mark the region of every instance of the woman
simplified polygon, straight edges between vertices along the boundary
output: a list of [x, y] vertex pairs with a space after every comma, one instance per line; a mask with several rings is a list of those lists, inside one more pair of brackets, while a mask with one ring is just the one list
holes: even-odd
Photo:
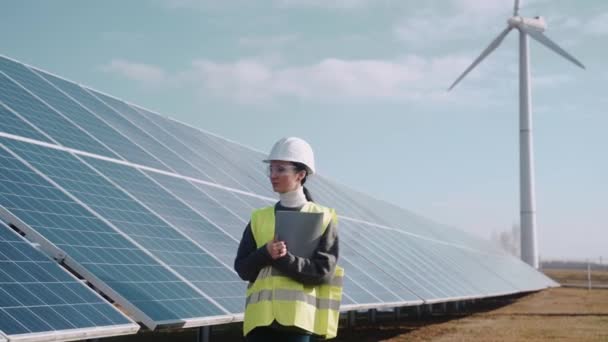
[[[266, 162], [269, 163], [268, 174], [274, 191], [279, 194], [280, 200], [275, 205], [255, 210], [243, 234], [235, 262], [235, 269], [241, 278], [249, 282], [244, 321], [244, 331], [247, 341], [279, 341], [308, 342], [314, 336], [329, 338], [336, 337], [342, 288], [343, 269], [336, 265], [339, 250], [337, 230], [337, 221], [335, 211], [314, 203], [308, 190], [304, 187], [307, 177], [314, 174], [315, 170], [313, 152], [309, 144], [300, 138], [291, 137], [281, 139], [274, 145]], [[275, 233], [275, 218], [274, 214], [277, 210], [322, 213], [325, 230], [316, 249], [310, 258], [293, 255], [284, 241], [277, 240]]]

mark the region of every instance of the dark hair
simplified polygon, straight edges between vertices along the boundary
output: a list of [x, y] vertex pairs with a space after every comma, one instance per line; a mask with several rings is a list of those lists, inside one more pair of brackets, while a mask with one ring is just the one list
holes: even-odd
[[308, 174], [308, 169], [305, 164], [296, 162], [292, 162], [292, 163], [296, 168], [297, 172], [301, 171], [305, 171], [306, 172], [306, 176], [302, 179], [301, 184], [303, 186], [303, 190], [307, 201], [314, 202], [309, 190], [303, 185], [305, 184]]

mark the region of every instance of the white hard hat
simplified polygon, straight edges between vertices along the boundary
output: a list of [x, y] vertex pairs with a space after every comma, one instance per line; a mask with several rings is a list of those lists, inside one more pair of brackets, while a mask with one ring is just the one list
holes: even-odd
[[302, 163], [307, 167], [308, 174], [311, 175], [315, 173], [314, 153], [311, 147], [305, 140], [295, 137], [287, 137], [279, 140], [274, 144], [268, 157], [264, 162], [269, 162], [273, 160], [278, 160]]

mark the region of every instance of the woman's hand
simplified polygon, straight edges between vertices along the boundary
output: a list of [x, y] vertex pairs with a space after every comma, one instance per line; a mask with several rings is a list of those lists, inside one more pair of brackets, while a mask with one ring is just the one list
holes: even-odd
[[287, 249], [286, 245], [284, 241], [279, 241], [276, 235], [271, 242], [270, 240], [266, 245], [267, 250], [269, 253], [272, 259], [275, 260], [284, 256], [287, 254]]

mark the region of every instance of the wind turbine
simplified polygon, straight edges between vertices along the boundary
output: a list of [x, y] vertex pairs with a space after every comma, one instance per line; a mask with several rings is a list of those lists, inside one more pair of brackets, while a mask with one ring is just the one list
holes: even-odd
[[538, 260], [535, 221], [534, 165], [533, 154], [533, 143], [531, 110], [530, 97], [531, 99], [530, 82], [528, 36], [580, 67], [584, 69], [583, 64], [543, 34], [547, 27], [545, 20], [538, 16], [533, 18], [525, 17], [519, 15], [520, 4], [519, 0], [515, 0], [513, 15], [507, 21], [507, 26], [457, 79], [447, 90], [452, 89], [474, 68], [500, 45], [509, 32], [516, 28], [519, 32], [519, 104], [520, 114], [519, 119], [520, 131], [519, 136], [520, 158], [520, 216], [521, 238], [521, 259], [533, 267], [538, 269]]

